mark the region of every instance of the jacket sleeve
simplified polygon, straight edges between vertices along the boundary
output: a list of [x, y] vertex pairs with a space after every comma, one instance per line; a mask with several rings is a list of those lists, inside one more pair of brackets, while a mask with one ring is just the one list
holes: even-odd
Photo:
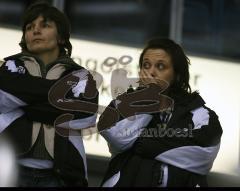
[[33, 121], [39, 122], [50, 125], [54, 125], [54, 119], [55, 121], [57, 117], [65, 113], [66, 113], [66, 111], [57, 109], [47, 102], [43, 103], [38, 103], [30, 105], [22, 106], [21, 108], [24, 112], [28, 120]]
[[[98, 107], [98, 91], [96, 87], [96, 82], [93, 78], [91, 74], [85, 69], [81, 69], [65, 76], [54, 85], [51, 90], [49, 94], [49, 102], [51, 106], [55, 108], [55, 111], [60, 111], [63, 117], [61, 119], [61, 115], [56, 121], [56, 117], [58, 114], [53, 117], [54, 124], [60, 128], [67, 129], [80, 130], [86, 128], [95, 126], [96, 122]], [[72, 117], [64, 119], [64, 114], [68, 114]], [[76, 85], [70, 85], [74, 83]]]
[[30, 74], [26, 73], [19, 73], [18, 68], [14, 65], [14, 61], [9, 64], [9, 62], [5, 62], [0, 68], [0, 94], [1, 100], [0, 105], [1, 110], [0, 112], [7, 112], [15, 108], [29, 104], [37, 103], [42, 102], [46, 102], [48, 99], [48, 92], [51, 87], [56, 81], [57, 80], [50, 80], [44, 79], [40, 77], [32, 76]]
[[[74, 117], [74, 119], [84, 118], [91, 117], [91, 114], [82, 112], [72, 111], [68, 110], [68, 111], [56, 108], [48, 102], [44, 102], [46, 103], [38, 103], [21, 107], [21, 109], [25, 112], [25, 116], [30, 120], [39, 122], [53, 126], [56, 119], [62, 115], [67, 114], [72, 114]], [[98, 97], [96, 97], [96, 100], [92, 100], [94, 104], [95, 103], [98, 104], [97, 101]], [[79, 98], [76, 100], [80, 100], [80, 96]]]
[[137, 139], [140, 135], [143, 130], [151, 120], [152, 116], [149, 114], [142, 114], [131, 116], [126, 118], [122, 117], [118, 110], [116, 108], [116, 100], [113, 100], [105, 110], [101, 116], [98, 123], [98, 129], [100, 133], [105, 139], [108, 143], [110, 152], [113, 154], [117, 153], [122, 152], [132, 147], [132, 146]]
[[[93, 90], [90, 90], [95, 92], [94, 96], [90, 98], [86, 98], [84, 95], [85, 92], [77, 93], [77, 88], [81, 88], [89, 91], [87, 86], [89, 85], [89, 81], [93, 81], [92, 77], [85, 84], [85, 89], [81, 86], [72, 86], [68, 91], [66, 88], [66, 95], [61, 100], [60, 104], [56, 102], [57, 100], [52, 101], [52, 105], [48, 102], [29, 105], [22, 107], [26, 114], [27, 118], [33, 121], [36, 121], [52, 125], [55, 123], [57, 118], [65, 114], [69, 114], [72, 115], [72, 119], [68, 121], [62, 122], [57, 126], [64, 128], [73, 128], [77, 129], [84, 128], [95, 125], [96, 120], [96, 116], [98, 104], [98, 92], [95, 85], [92, 86]], [[89, 103], [90, 105], [95, 104], [94, 110], [86, 112], [82, 111], [80, 107], [79, 108], [69, 107], [69, 105], [65, 109], [63, 104], [61, 108], [61, 103], [65, 102], [73, 104], [71, 105], [74, 106], [74, 102], [78, 103], [80, 102]], [[64, 81], [59, 80], [59, 82], [64, 83]], [[56, 99], [60, 99], [57, 96]], [[55, 89], [51, 91], [58, 90]], [[95, 82], [90, 82], [93, 83]], [[62, 90], [62, 85], [61, 88]]]
[[[57, 154], [63, 154], [62, 159], [63, 164], [59, 164], [60, 168], [61, 166], [60, 175], [64, 181], [67, 185], [78, 186], [82, 186], [86, 184], [87, 176], [87, 168], [86, 157], [82, 137], [83, 133], [82, 129], [87, 129], [90, 127], [95, 126], [98, 108], [98, 92], [96, 86], [96, 82], [88, 71], [84, 69], [81, 69], [63, 77], [60, 82], [53, 86], [49, 94], [49, 102], [55, 107], [66, 112], [66, 113], [70, 113], [70, 117], [65, 115], [58, 117], [55, 121], [55, 125], [57, 137], [62, 140], [67, 138], [70, 144], [67, 148], [66, 146], [68, 155], [66, 155], [66, 152], [60, 152]], [[69, 85], [71, 84], [76, 84], [73, 86]], [[72, 155], [75, 153], [77, 155]], [[64, 148], [60, 148], [61, 150]]]
[[137, 140], [134, 146], [135, 153], [144, 157], [155, 159], [180, 168], [203, 175], [207, 174], [210, 170], [216, 157], [219, 150], [220, 145], [220, 141], [222, 133], [222, 129], [217, 116], [213, 111], [205, 107], [201, 107], [192, 111], [189, 120], [181, 120], [185, 122], [181, 122], [180, 120], [177, 126], [180, 128], [175, 128], [167, 127], [163, 133], [159, 135], [160, 129], [155, 129], [155, 134], [157, 131], [157, 134], [153, 135], [154, 131], [149, 129]]
[[114, 100], [110, 104], [105, 110], [99, 120], [98, 125], [98, 130], [101, 131], [101, 135], [108, 141], [111, 154], [112, 153], [116, 152], [121, 152], [126, 150], [133, 146], [134, 142], [138, 139], [142, 132], [152, 119], [153, 118], [153, 114], [160, 110], [164, 107], [171, 107], [173, 103], [169, 97], [159, 94], [163, 91], [161, 87], [155, 84], [149, 84], [149, 86], [143, 88], [141, 87], [134, 90], [133, 88], [129, 88], [125, 93], [120, 95]]

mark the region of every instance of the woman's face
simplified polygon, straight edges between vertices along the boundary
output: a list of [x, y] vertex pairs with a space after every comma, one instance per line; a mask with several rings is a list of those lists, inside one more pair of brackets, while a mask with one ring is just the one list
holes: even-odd
[[56, 53], [59, 51], [58, 40], [58, 35], [57, 28], [55, 22], [47, 20], [46, 20], [41, 16], [40, 16], [30, 23], [26, 25], [25, 32], [25, 39], [27, 47], [27, 49], [31, 52], [35, 54], [50, 53]]
[[170, 56], [165, 50], [161, 49], [148, 49], [145, 53], [143, 57], [143, 61], [142, 66], [139, 73], [140, 77], [140, 82], [144, 85], [151, 83], [155, 83], [160, 85], [164, 85], [165, 88], [170, 86], [174, 79], [174, 70], [171, 58]]

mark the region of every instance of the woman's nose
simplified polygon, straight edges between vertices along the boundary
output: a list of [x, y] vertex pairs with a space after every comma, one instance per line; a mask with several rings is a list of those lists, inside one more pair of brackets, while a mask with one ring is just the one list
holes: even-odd
[[40, 27], [37, 25], [35, 25], [33, 29], [33, 33], [36, 34], [40, 33]]
[[153, 67], [152, 66], [149, 70], [149, 74], [153, 77], [155, 77], [155, 68]]

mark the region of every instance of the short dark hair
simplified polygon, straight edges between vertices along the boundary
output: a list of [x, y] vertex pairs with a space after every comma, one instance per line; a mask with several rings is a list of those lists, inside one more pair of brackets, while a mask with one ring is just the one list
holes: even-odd
[[22, 38], [20, 43], [19, 44], [22, 49], [22, 51], [28, 51], [28, 50], [26, 45], [25, 36], [26, 25], [30, 23], [36, 19], [37, 17], [41, 15], [45, 20], [50, 20], [55, 22], [57, 29], [58, 35], [59, 33], [60, 38], [63, 42], [59, 44], [60, 51], [60, 55], [67, 55], [71, 56], [72, 48], [72, 46], [70, 42], [70, 24], [65, 14], [56, 8], [46, 3], [37, 3], [32, 5], [28, 8], [23, 16], [22, 32], [23, 32]]
[[139, 67], [142, 68], [143, 61], [143, 57], [147, 50], [150, 49], [162, 49], [168, 53], [170, 55], [172, 62], [175, 74], [175, 78], [174, 81], [170, 87], [173, 91], [182, 91], [186, 92], [191, 93], [191, 88], [189, 84], [189, 77], [190, 79], [189, 70], [190, 61], [188, 58], [185, 54], [181, 46], [176, 43], [172, 40], [165, 38], [154, 38], [149, 41], [143, 50], [140, 56], [139, 63]]

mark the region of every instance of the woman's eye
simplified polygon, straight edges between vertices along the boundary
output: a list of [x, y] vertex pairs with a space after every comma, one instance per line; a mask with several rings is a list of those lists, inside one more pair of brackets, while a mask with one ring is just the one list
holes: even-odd
[[44, 22], [43, 25], [43, 27], [49, 27], [50, 25], [46, 22]]
[[165, 68], [165, 65], [162, 63], [158, 63], [157, 66], [158, 69], [161, 70]]
[[31, 30], [32, 26], [31, 25], [27, 25], [25, 29], [28, 31]]
[[144, 62], [142, 66], [143, 69], [149, 69], [150, 67], [150, 63], [148, 62]]

